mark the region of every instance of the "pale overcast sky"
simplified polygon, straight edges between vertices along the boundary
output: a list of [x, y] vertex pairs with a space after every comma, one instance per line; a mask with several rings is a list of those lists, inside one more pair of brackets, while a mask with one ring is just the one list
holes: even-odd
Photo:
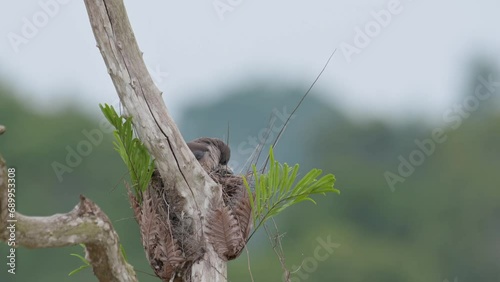
[[[248, 78], [277, 79], [282, 82], [302, 81], [307, 85], [315, 78], [333, 49], [340, 48], [317, 86], [331, 101], [349, 109], [356, 115], [363, 113], [369, 117], [381, 114], [387, 118], [395, 115], [427, 111], [437, 114], [448, 106], [450, 99], [466, 84], [464, 67], [476, 53], [484, 53], [500, 61], [500, 0], [459, 1], [403, 0], [341, 1], [325, 0], [309, 1], [287, 0], [264, 1], [224, 0], [184, 1], [124, 1], [139, 44], [144, 53], [147, 65], [155, 75], [170, 110], [176, 115], [186, 103], [203, 103], [202, 94], [219, 92]], [[0, 14], [0, 76], [25, 93], [29, 103], [46, 106], [76, 99], [85, 108], [97, 110], [96, 103], [113, 101], [116, 95], [91, 31], [83, 0], [25, 0], [21, 1], [4, 1]], [[357, 50], [350, 56], [346, 56], [345, 48], [348, 44]], [[369, 36], [368, 42], [355, 41], [356, 37]], [[359, 36], [359, 30], [372, 34]]]

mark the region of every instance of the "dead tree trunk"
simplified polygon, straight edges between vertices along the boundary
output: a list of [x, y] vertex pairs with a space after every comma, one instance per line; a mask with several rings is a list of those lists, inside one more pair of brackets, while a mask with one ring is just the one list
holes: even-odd
[[98, 46], [121, 101], [127, 116], [131, 116], [137, 136], [145, 145], [154, 159], [162, 181], [165, 186], [175, 189], [176, 195], [180, 196], [183, 200], [182, 212], [189, 221], [195, 240], [201, 244], [202, 256], [191, 265], [188, 275], [182, 277], [182, 281], [226, 281], [226, 261], [217, 254], [212, 241], [207, 236], [207, 219], [213, 217], [214, 207], [224, 207], [221, 187], [210, 178], [191, 152], [182, 137], [176, 125], [170, 116], [162, 99], [161, 94], [153, 82], [144, 62], [133, 32], [122, 0], [85, 0], [90, 21]]

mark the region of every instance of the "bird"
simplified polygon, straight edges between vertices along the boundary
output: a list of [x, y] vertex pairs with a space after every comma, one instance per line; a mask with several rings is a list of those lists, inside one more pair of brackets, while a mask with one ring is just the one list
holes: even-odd
[[188, 146], [196, 158], [204, 168], [211, 170], [215, 168], [220, 165], [224, 166], [228, 164], [231, 154], [229, 146], [221, 140], [217, 138], [203, 137], [192, 140], [187, 143]]

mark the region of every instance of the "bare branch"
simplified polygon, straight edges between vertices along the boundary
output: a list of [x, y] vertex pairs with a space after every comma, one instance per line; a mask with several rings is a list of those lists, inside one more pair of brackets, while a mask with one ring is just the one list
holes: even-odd
[[[10, 235], [7, 226], [15, 226], [15, 247], [23, 246], [29, 248], [43, 248], [60, 247], [81, 244], [86, 244], [86, 258], [92, 266], [95, 274], [99, 281], [125, 281], [133, 282], [137, 281], [133, 267], [126, 262], [121, 253], [118, 237], [109, 219], [96, 204], [82, 196], [78, 205], [71, 212], [64, 214], [57, 214], [46, 217], [32, 217], [8, 210], [8, 183], [7, 170], [4, 160], [0, 157], [0, 225], [1, 229], [0, 240], [6, 242], [10, 239]], [[13, 220], [8, 223], [8, 219]]]

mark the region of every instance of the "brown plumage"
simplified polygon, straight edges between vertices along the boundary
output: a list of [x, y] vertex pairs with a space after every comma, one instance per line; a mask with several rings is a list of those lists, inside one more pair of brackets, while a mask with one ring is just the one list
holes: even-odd
[[207, 172], [215, 169], [219, 165], [225, 165], [229, 162], [230, 156], [230, 150], [229, 146], [225, 144], [222, 140], [216, 138], [202, 137], [203, 138], [198, 138], [187, 143], [188, 146], [193, 153], [197, 159]]

